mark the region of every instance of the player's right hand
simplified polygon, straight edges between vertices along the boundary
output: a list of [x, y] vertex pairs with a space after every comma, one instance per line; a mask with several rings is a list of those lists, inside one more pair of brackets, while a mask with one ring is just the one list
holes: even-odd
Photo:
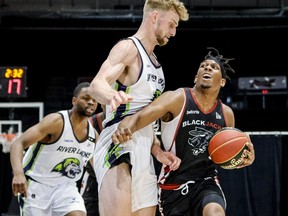
[[112, 98], [110, 101], [110, 107], [112, 111], [114, 111], [122, 104], [126, 104], [132, 100], [133, 100], [133, 97], [132, 97], [124, 92], [125, 91], [118, 91]]
[[14, 175], [13, 179], [12, 180], [12, 191], [15, 196], [19, 196], [17, 195], [22, 194], [27, 198], [27, 190], [28, 186], [26, 178], [24, 175], [20, 175], [20, 174], [18, 175]]

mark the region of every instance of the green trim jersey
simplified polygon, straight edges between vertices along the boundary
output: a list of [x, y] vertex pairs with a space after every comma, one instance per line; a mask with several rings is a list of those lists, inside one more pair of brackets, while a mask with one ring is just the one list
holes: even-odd
[[81, 178], [83, 172], [83, 168], [91, 158], [92, 158], [95, 146], [95, 139], [96, 135], [93, 127], [88, 120], [88, 130], [87, 139], [80, 143], [75, 136], [70, 120], [68, 110], [58, 111], [62, 116], [64, 123], [64, 127], [58, 140], [53, 143], [45, 144], [39, 142], [29, 147], [23, 159], [23, 165], [25, 174], [27, 178], [46, 185], [54, 186], [76, 182]]
[[[132, 140], [130, 140], [124, 144], [114, 145], [111, 138], [112, 134], [116, 131], [119, 123], [125, 116], [130, 115], [140, 110], [152, 102], [155, 98], [161, 94], [165, 86], [165, 82], [161, 64], [154, 64], [139, 40], [134, 37], [130, 37], [133, 41], [138, 50], [142, 62], [142, 66], [140, 69], [139, 77], [136, 83], [130, 86], [121, 85], [118, 81], [111, 86], [118, 91], [121, 90], [132, 96], [133, 100], [129, 103], [120, 105], [115, 112], [111, 112], [108, 107], [105, 112], [107, 117], [103, 123], [104, 127], [98, 139], [93, 159], [94, 165], [94, 169], [98, 183], [98, 191], [99, 191], [104, 177], [107, 171], [113, 166], [123, 162], [129, 163], [133, 166], [131, 172], [132, 178], [131, 189], [132, 193], [131, 197], [132, 203], [132, 212], [148, 206], [152, 206], [157, 204], [157, 177], [155, 173], [153, 161], [150, 150], [153, 142], [154, 132], [151, 124], [133, 133]], [[151, 57], [156, 61], [156, 56]]]
[[[143, 46], [139, 40], [135, 37], [129, 37], [135, 44], [138, 50], [142, 65], [139, 77], [136, 83], [130, 86], [125, 86], [118, 82], [118, 81], [112, 84], [112, 88], [118, 91], [122, 90], [123, 91], [133, 97], [132, 101], [126, 104], [122, 104], [118, 107], [116, 111], [112, 112], [107, 105], [106, 111], [106, 118], [103, 123], [104, 126], [109, 126], [113, 124], [122, 120], [126, 115], [130, 115], [135, 113], [143, 108], [153, 101], [157, 97], [162, 93], [165, 87], [165, 80], [163, 72], [162, 67], [159, 63], [157, 64], [153, 62]], [[157, 62], [157, 57], [153, 54], [152, 58], [154, 58]]]

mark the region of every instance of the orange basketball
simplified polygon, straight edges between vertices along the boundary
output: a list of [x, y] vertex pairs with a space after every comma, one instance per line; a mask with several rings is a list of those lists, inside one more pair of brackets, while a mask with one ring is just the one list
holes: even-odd
[[247, 149], [247, 146], [245, 145], [248, 141], [248, 139], [244, 133], [240, 130], [236, 128], [230, 127], [224, 127], [216, 133], [214, 135], [211, 139], [208, 146], [208, 152], [212, 161], [216, 164], [220, 165], [222, 168], [227, 169], [233, 169], [242, 164], [242, 158], [246, 156], [243, 153], [244, 149]]

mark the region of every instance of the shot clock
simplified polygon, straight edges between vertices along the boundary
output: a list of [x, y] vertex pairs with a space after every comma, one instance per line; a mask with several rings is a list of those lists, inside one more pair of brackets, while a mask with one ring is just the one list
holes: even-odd
[[27, 97], [26, 86], [27, 71], [27, 67], [24, 67], [13, 66], [9, 67], [0, 67], [0, 97], [3, 98], [23, 98]]

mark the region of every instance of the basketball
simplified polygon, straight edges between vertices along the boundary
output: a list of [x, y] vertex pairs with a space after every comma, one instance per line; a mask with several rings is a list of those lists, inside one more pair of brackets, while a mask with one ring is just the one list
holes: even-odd
[[240, 130], [236, 128], [230, 127], [224, 127], [215, 133], [209, 142], [208, 147], [208, 152], [211, 159], [214, 163], [225, 169], [234, 169], [238, 166], [242, 164], [242, 158], [246, 156], [243, 153], [244, 149], [248, 149], [245, 144], [248, 142], [248, 138], [246, 137], [245, 133]]

